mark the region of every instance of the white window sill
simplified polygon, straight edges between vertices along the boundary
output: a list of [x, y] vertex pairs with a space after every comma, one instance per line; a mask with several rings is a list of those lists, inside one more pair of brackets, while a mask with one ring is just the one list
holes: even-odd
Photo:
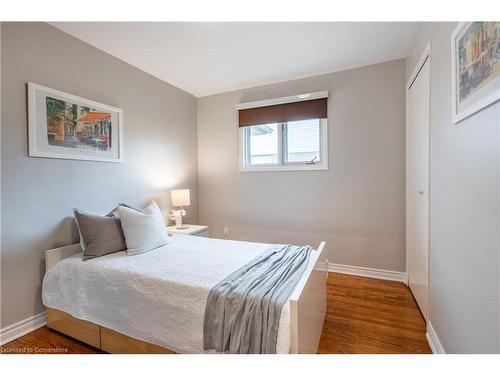
[[240, 166], [240, 172], [275, 172], [298, 171], [321, 171], [328, 170], [328, 165], [324, 164], [317, 164], [313, 165], [301, 165], [267, 166], [254, 166], [256, 167], [248, 166]]

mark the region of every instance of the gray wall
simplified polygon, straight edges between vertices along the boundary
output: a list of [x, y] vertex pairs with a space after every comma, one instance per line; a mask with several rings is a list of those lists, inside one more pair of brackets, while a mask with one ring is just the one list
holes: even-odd
[[430, 23], [421, 25], [407, 62], [407, 78], [411, 74], [428, 41], [431, 40], [431, 133], [430, 258], [430, 319], [447, 353], [500, 353], [500, 346], [499, 226], [500, 206], [499, 189], [500, 157], [499, 148], [500, 102], [495, 104], [457, 124], [452, 124], [451, 64], [450, 37], [457, 23]]
[[[198, 102], [198, 126], [199, 214], [201, 223], [210, 225], [211, 234], [222, 238], [224, 226], [230, 227], [230, 238], [267, 242], [285, 242], [318, 244], [320, 240], [326, 240], [329, 262], [399, 271], [405, 271], [405, 60], [397, 60], [341, 72], [200, 98]], [[238, 153], [237, 103], [291, 95], [320, 90], [329, 90], [329, 171], [239, 172]]]
[[[1, 31], [2, 27], [2, 22], [0, 22], [0, 165], [1, 167], [2, 155], [2, 148], [1, 143], [2, 145], [1, 129], [2, 121], [1, 117], [2, 109], [2, 81], [1, 77], [2, 63], [2, 35]], [[2, 204], [1, 189], [0, 191], [0, 284], [2, 279], [1, 265], [2, 243], [2, 216], [1, 212], [2, 208]], [[0, 172], [0, 189], [1, 187], [2, 176]], [[1, 299], [1, 295], [0, 298], [0, 311], [2, 306]], [[1, 321], [1, 311], [0, 314], [0, 323]], [[0, 294], [1, 292], [1, 284], [0, 286]], [[0, 325], [1, 328], [1, 323]]]
[[[7, 326], [42, 311], [40, 291], [44, 268], [43, 259], [45, 249], [77, 242], [78, 238], [71, 216], [73, 206], [94, 213], [105, 213], [121, 201], [136, 205], [142, 205], [152, 198], [159, 198], [164, 209], [169, 203], [168, 195], [170, 187], [189, 187], [192, 192], [192, 204], [188, 211], [187, 222], [197, 222], [197, 159], [196, 98], [46, 24], [34, 23], [2, 23], [2, 127], [1, 172], [2, 182], [1, 327]], [[27, 125], [26, 84], [29, 80], [37, 83], [121, 108], [124, 112], [124, 151], [125, 160], [123, 164], [55, 159], [31, 158], [27, 157]]]

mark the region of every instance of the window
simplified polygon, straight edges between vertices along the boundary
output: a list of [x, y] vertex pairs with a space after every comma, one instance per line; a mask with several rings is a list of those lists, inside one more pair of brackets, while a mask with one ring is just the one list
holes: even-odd
[[313, 119], [311, 120], [294, 121], [283, 124], [285, 132], [285, 143], [286, 149], [285, 156], [287, 162], [321, 162], [320, 153], [321, 144], [320, 146], [320, 119]]
[[240, 137], [240, 171], [274, 171], [297, 170], [328, 170], [327, 128], [328, 108], [328, 91], [321, 91], [290, 96], [237, 104], [239, 133]]
[[240, 127], [241, 149], [241, 171], [266, 171], [289, 170], [327, 170], [327, 119], [309, 119], [304, 120]]
[[280, 124], [269, 124], [265, 125], [260, 125], [248, 127], [246, 128], [247, 136], [247, 165], [267, 165], [278, 164], [280, 160], [279, 143]]

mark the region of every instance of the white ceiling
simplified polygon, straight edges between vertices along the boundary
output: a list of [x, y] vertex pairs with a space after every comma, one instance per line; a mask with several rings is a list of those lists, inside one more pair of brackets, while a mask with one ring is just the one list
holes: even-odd
[[342, 23], [338, 22], [318, 23], [309, 22], [297, 23], [238, 23], [122, 22], [118, 23], [106, 22], [54, 22], [54, 26], [118, 58], [198, 97], [341, 70], [406, 57], [418, 27], [418, 23], [404, 22], [356, 22]]

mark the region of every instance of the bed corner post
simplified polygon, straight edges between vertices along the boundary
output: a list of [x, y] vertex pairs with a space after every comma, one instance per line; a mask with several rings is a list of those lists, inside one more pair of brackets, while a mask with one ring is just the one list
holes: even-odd
[[317, 353], [321, 336], [327, 305], [327, 280], [328, 270], [322, 263], [323, 254], [326, 242], [322, 241], [317, 250], [312, 252], [309, 264], [301, 279], [297, 285], [290, 298], [290, 321], [291, 335], [290, 350], [291, 354], [308, 354]]

